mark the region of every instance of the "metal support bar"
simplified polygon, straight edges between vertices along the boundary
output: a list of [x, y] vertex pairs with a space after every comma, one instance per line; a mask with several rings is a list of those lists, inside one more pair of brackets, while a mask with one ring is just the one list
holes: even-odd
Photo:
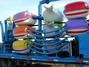
[[[4, 34], [3, 25], [1, 21], [0, 21], [1, 33], [2, 44], [4, 41]], [[1, 46], [0, 50], [2, 50], [0, 52], [3, 52], [3, 44], [0, 45]]]
[[3, 33], [4, 35], [3, 25], [1, 21], [0, 20], [1, 31], [2, 41], [4, 41], [4, 37], [3, 39], [4, 36]]
[[8, 26], [7, 28], [8, 24], [7, 26], [7, 21], [6, 19], [4, 23], [5, 27], [5, 32], [4, 37], [5, 35], [4, 41], [8, 41], [8, 36], [7, 38], [8, 34]]
[[41, 3], [44, 4], [46, 3], [47, 4], [54, 1], [59, 1], [57, 0], [42, 0]]

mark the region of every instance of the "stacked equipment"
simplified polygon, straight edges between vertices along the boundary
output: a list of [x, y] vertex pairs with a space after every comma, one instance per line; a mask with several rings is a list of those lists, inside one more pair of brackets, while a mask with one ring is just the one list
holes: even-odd
[[65, 6], [64, 12], [65, 16], [69, 19], [68, 20], [66, 23], [66, 27], [67, 25], [66, 30], [67, 28], [67, 33], [71, 35], [76, 35], [82, 33], [87, 33], [88, 31], [88, 26], [86, 18], [87, 14], [88, 16], [89, 8], [87, 3], [82, 1], [79, 1], [77, 2], [70, 3]]
[[35, 19], [34, 21], [33, 16], [36, 16], [34, 14], [30, 13], [27, 11], [23, 11], [21, 12], [20, 12], [14, 15], [13, 20], [16, 26], [16, 28], [14, 28], [13, 33], [15, 39], [17, 39], [17, 40], [13, 42], [13, 50], [17, 53], [25, 54], [24, 53], [26, 54], [27, 52], [28, 54], [31, 49], [31, 46], [33, 42], [32, 41], [32, 40], [28, 38], [32, 38], [33, 37], [31, 36], [36, 37], [32, 35], [35, 34], [35, 28], [33, 27], [35, 23]]

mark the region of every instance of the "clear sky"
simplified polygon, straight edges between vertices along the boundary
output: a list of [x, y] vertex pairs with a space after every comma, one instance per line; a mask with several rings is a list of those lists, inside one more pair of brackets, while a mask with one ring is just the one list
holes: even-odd
[[26, 10], [30, 10], [28, 11], [35, 13], [37, 12], [37, 7], [39, 0], [0, 0], [0, 20], [4, 20], [5, 19], [9, 16], [11, 16], [18, 12]]
[[[27, 10], [30, 12], [35, 13], [33, 14], [37, 14], [37, 10], [38, 4], [40, 0], [0, 0], [0, 20], [2, 21], [9, 17], [10, 16], [12, 16], [17, 13], [22, 11]], [[58, 10], [62, 11], [63, 10], [63, 6], [70, 2], [77, 1], [85, 1], [89, 2], [89, 0], [61, 0], [51, 3], [52, 4], [57, 8], [61, 8]], [[1, 39], [0, 38], [0, 40], [1, 40]]]
[[[21, 11], [28, 10], [29, 12], [33, 12], [33, 13], [37, 14], [37, 7], [40, 0], [0, 0], [0, 20], [4, 20], [5, 19], [9, 16], [12, 16], [16, 13]], [[70, 2], [75, 1], [81, 1], [79, 0], [61, 0], [51, 3], [56, 7], [60, 8], [60, 10], [62, 10], [64, 5]], [[82, 0], [85, 1], [89, 1], [89, 0]]]

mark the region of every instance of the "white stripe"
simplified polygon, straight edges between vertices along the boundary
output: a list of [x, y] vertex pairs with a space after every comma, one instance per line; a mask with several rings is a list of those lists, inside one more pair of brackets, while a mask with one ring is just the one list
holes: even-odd
[[21, 51], [14, 51], [17, 53], [27, 53], [31, 50], [29, 49]]
[[[14, 51], [23, 50], [21, 51], [26, 50], [28, 49], [25, 48], [20, 48], [22, 49], [18, 48], [13, 48]], [[18, 47], [19, 47], [19, 46], [18, 45]]]
[[37, 60], [34, 58], [32, 58], [32, 60]]
[[60, 61], [56, 59], [55, 59], [52, 61]]
[[72, 30], [67, 30], [72, 32], [73, 30], [73, 32], [76, 31], [84, 31], [89, 29], [74, 29]]
[[66, 14], [70, 14], [82, 12], [88, 11], [88, 9], [84, 9], [86, 10], [79, 10], [67, 12], [64, 13]]
[[14, 33], [14, 36], [18, 36], [23, 35], [23, 36], [27, 35], [27, 33], [23, 33], [17, 34]]
[[70, 18], [74, 18], [85, 17], [89, 14], [88, 13], [85, 13], [81, 14], [74, 15], [68, 16], [68, 15], [65, 17]]
[[85, 60], [82, 62], [89, 63], [89, 61], [87, 60]]
[[27, 38], [27, 36], [22, 36], [18, 37], [15, 37], [16, 39], [20, 39]]
[[29, 19], [22, 21], [24, 22], [18, 22], [14, 24], [35, 24], [36, 21], [34, 19], [30, 18]]

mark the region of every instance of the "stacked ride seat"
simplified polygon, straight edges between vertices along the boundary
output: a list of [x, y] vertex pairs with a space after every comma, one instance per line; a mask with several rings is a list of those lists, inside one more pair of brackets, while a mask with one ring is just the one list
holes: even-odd
[[30, 13], [27, 11], [23, 11], [21, 12], [20, 12], [14, 15], [13, 20], [16, 26], [13, 30], [13, 34], [15, 39], [17, 40], [15, 42], [14, 40], [12, 47], [14, 52], [17, 53], [24, 54], [29, 53], [30, 49], [31, 51], [31, 46], [33, 43], [32, 39], [36, 38], [35, 37], [35, 30], [34, 26], [36, 22], [33, 18], [35, 15], [31, 13]]
[[31, 48], [32, 42], [31, 40], [18, 40], [14, 42], [13, 45], [13, 50], [17, 53], [24, 53], [22, 54], [26, 53], [25, 54], [29, 52]]
[[69, 19], [68, 20], [66, 23], [66, 27], [67, 33], [71, 35], [75, 35], [88, 32], [88, 26], [86, 18], [87, 14], [88, 16], [89, 11], [89, 7], [87, 3], [83, 1], [78, 1], [76, 2], [70, 3], [65, 6], [64, 11], [65, 16]]

